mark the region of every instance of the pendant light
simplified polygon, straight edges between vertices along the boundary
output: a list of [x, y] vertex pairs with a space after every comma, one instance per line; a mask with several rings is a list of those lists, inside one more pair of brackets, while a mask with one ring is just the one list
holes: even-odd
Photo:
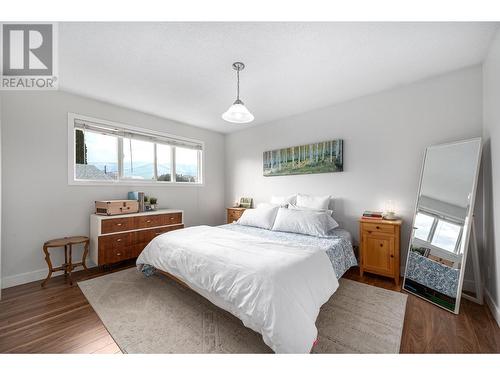
[[245, 106], [243, 102], [239, 99], [239, 75], [240, 71], [244, 69], [245, 65], [241, 62], [236, 62], [232, 64], [233, 69], [237, 71], [237, 96], [236, 100], [229, 108], [226, 112], [222, 114], [222, 118], [226, 121], [233, 123], [248, 123], [253, 121], [254, 117]]

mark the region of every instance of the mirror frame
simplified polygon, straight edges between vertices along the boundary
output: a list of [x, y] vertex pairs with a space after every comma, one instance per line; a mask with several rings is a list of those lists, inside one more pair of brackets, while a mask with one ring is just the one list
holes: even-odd
[[[479, 173], [480, 168], [483, 142], [481, 137], [476, 137], [470, 139], [427, 146], [425, 150], [421, 169], [419, 182], [413, 215], [407, 252], [402, 289], [406, 292], [414, 295], [425, 300], [426, 301], [447, 311], [457, 314], [459, 313], [466, 264], [472, 227], [474, 225], [474, 211]], [[469, 208], [465, 219], [470, 223], [463, 232], [462, 236], [463, 242], [463, 255], [457, 288], [457, 293], [455, 305], [455, 309], [453, 310], [448, 309], [405, 288], [407, 266], [413, 237], [415, 229], [415, 222], [418, 205], [422, 187], [422, 183], [427, 155], [430, 148], [435, 147], [457, 145], [471, 142], [478, 141], [479, 143], [476, 165], [476, 169], [473, 182]]]

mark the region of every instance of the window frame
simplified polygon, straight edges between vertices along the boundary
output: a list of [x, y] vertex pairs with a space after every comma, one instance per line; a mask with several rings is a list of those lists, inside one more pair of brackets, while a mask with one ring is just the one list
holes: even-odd
[[[114, 185], [127, 186], [161, 185], [166, 186], [204, 186], [204, 177], [203, 173], [204, 169], [204, 162], [205, 142], [197, 139], [190, 138], [174, 135], [167, 133], [116, 122], [73, 113], [68, 113], [68, 157], [67, 161], [68, 171], [68, 185], [107, 186], [116, 186]], [[176, 173], [175, 147], [183, 147], [181, 146], [170, 145], [171, 149], [171, 177], [172, 181], [158, 181], [157, 160], [157, 142], [152, 142], [154, 145], [154, 179], [148, 180], [127, 179], [122, 177], [123, 157], [123, 143], [119, 139], [117, 143], [118, 151], [118, 165], [119, 175], [116, 180], [81, 180], [75, 178], [75, 167], [76, 163], [75, 146], [75, 120], [86, 121], [131, 132], [146, 133], [155, 136], [169, 138], [176, 140], [199, 144], [201, 148], [198, 153], [198, 177], [199, 182], [179, 182], [175, 181]]]

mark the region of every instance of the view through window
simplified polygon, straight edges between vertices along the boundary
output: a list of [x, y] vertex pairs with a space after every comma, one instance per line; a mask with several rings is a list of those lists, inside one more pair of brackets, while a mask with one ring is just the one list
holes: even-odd
[[135, 134], [129, 130], [103, 128], [93, 125], [88, 126], [75, 121], [74, 130], [74, 181], [92, 181], [127, 182], [131, 181], [185, 183], [200, 184], [202, 180], [201, 173], [202, 147], [201, 143], [174, 139], [170, 136], [166, 138], [155, 135], [147, 136], [142, 133]]

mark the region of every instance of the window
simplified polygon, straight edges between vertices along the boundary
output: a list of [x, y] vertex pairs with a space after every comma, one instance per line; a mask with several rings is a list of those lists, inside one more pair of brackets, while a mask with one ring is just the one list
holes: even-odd
[[445, 218], [428, 213], [418, 212], [415, 219], [415, 230], [414, 234], [416, 238], [428, 242], [434, 246], [451, 252], [458, 253], [460, 250], [460, 242], [462, 231], [462, 225], [451, 221]]
[[416, 237], [422, 240], [427, 241], [433, 225], [434, 221], [434, 217], [418, 212], [416, 216], [415, 223], [415, 237]]
[[155, 143], [127, 138], [123, 138], [123, 179], [155, 180], [155, 160], [154, 151]]
[[198, 158], [196, 150], [188, 149], [180, 147], [175, 147], [176, 173], [176, 181], [189, 182], [198, 182], [199, 177], [198, 164]]
[[83, 180], [97, 180], [99, 181], [114, 180], [118, 179], [118, 165], [117, 138], [112, 136], [91, 132], [84, 133], [82, 130], [76, 129], [75, 132], [75, 178]]
[[461, 233], [461, 226], [442, 220], [438, 220], [438, 221], [432, 240], [431, 244], [435, 246], [449, 251], [454, 252]]
[[169, 145], [157, 144], [157, 161], [158, 181], [172, 181], [172, 149]]
[[78, 115], [69, 114], [69, 150], [70, 155], [69, 172], [69, 182], [73, 184], [112, 183], [171, 183], [202, 184], [201, 168], [203, 148], [202, 142], [122, 125]]

